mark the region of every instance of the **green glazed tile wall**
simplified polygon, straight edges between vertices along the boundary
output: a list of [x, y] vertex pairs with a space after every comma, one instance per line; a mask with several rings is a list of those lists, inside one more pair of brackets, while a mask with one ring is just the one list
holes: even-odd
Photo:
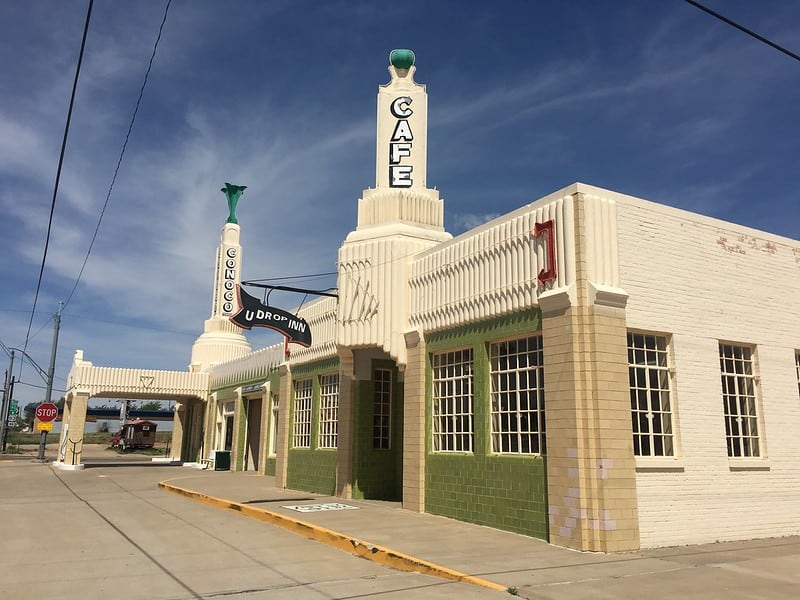
[[542, 539], [548, 539], [546, 479], [545, 461], [542, 457], [518, 456], [495, 456], [430, 454], [426, 462], [426, 512], [527, 535]]
[[548, 519], [546, 477], [546, 458], [536, 455], [496, 455], [491, 453], [490, 430], [489, 368], [486, 346], [488, 341], [528, 335], [541, 330], [541, 315], [539, 311], [530, 311], [425, 336], [429, 354], [457, 348], [472, 347], [474, 352], [474, 452], [470, 454], [462, 453], [433, 453], [431, 446], [431, 369], [429, 360], [426, 374], [428, 393], [426, 412], [427, 449], [425, 484], [426, 512], [515, 532], [548, 540]]
[[291, 434], [294, 418], [294, 390], [292, 385], [292, 398], [280, 399], [282, 409], [290, 409], [289, 436], [289, 446], [287, 466], [287, 488], [331, 495], [335, 493], [337, 450], [318, 448], [320, 390], [319, 385], [319, 376], [339, 371], [338, 359], [330, 359], [292, 368], [292, 381], [311, 378], [313, 383], [311, 438], [311, 448], [291, 448]]
[[335, 491], [337, 451], [333, 450], [290, 449], [288, 457], [287, 488], [334, 496]]

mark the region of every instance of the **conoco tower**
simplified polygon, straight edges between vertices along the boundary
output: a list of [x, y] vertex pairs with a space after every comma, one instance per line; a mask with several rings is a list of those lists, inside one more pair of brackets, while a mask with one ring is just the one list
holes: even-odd
[[240, 282], [242, 251], [240, 243], [240, 228], [235, 213], [236, 205], [246, 187], [226, 183], [222, 190], [228, 202], [229, 216], [222, 228], [220, 242], [217, 248], [211, 315], [204, 323], [204, 332], [198, 337], [193, 346], [189, 370], [193, 372], [206, 370], [210, 365], [224, 362], [244, 356], [251, 352], [251, 346], [241, 330], [228, 319], [237, 311], [236, 285]]

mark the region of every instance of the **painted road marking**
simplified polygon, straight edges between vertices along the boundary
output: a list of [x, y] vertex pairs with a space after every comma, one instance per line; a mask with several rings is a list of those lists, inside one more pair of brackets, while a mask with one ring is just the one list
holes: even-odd
[[322, 504], [296, 505], [287, 505], [282, 507], [284, 508], [294, 510], [298, 512], [306, 513], [326, 511], [349, 510], [354, 510], [359, 508], [357, 507], [339, 503], [326, 503]]

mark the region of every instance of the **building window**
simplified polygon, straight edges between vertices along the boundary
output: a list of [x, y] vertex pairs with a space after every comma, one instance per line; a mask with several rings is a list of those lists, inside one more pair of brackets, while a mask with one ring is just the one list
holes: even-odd
[[392, 371], [388, 369], [376, 369], [374, 373], [373, 425], [373, 448], [381, 450], [390, 450], [390, 445], [391, 412], [392, 396]]
[[271, 425], [270, 430], [269, 453], [270, 458], [277, 455], [277, 446], [279, 415], [279, 395], [272, 395], [271, 402]]
[[433, 354], [432, 359], [433, 409], [433, 450], [439, 452], [473, 452], [473, 349], [469, 349]]
[[798, 394], [800, 394], [800, 351], [799, 351], [795, 353], [796, 368], [797, 376], [798, 390]]
[[492, 343], [489, 347], [491, 386], [492, 426], [492, 451], [496, 453], [527, 454], [542, 454], [546, 453], [545, 426], [543, 353], [541, 335], [526, 338]]
[[311, 379], [295, 381], [294, 415], [293, 428], [293, 448], [310, 448], [311, 442], [311, 429], [312, 401], [313, 387]]
[[754, 368], [751, 347], [720, 344], [719, 351], [727, 449], [728, 457], [760, 457], [758, 425], [758, 417], [756, 405], [755, 380]]
[[223, 430], [222, 429], [221, 449], [227, 451], [231, 451], [233, 446], [234, 426], [235, 404], [234, 402], [227, 402], [221, 406]]
[[631, 411], [634, 451], [635, 456], [674, 456], [674, 439], [669, 367], [668, 362], [668, 341], [666, 336], [636, 333], [627, 333], [627, 344]]
[[320, 380], [320, 409], [319, 432], [319, 447], [329, 449], [337, 448], [338, 438], [338, 418], [339, 396], [339, 374], [334, 374], [322, 376]]

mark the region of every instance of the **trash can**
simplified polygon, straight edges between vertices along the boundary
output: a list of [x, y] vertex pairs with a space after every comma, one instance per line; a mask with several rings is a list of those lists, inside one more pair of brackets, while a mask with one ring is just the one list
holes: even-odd
[[230, 451], [216, 450], [215, 455], [214, 471], [225, 471], [230, 470], [230, 463], [231, 453]]

